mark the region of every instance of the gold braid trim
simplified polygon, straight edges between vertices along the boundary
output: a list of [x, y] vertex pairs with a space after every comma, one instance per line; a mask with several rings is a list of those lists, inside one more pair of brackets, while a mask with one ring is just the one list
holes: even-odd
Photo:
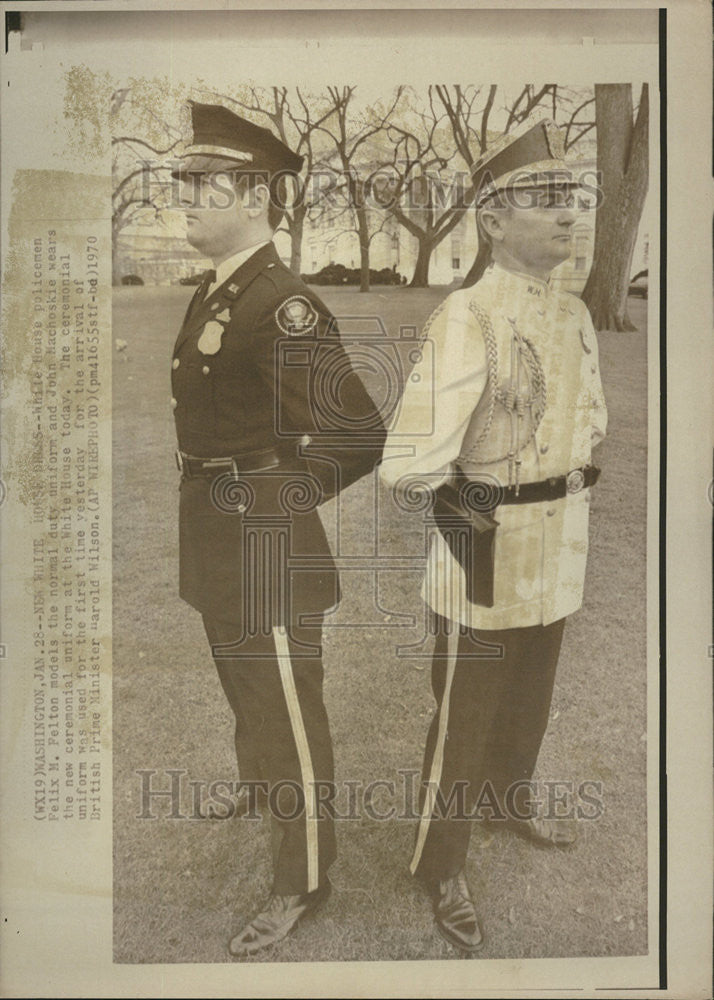
[[484, 340], [486, 349], [487, 373], [487, 380], [489, 391], [489, 397], [488, 410], [483, 430], [476, 441], [472, 445], [467, 453], [460, 452], [456, 462], [472, 458], [477, 448], [487, 437], [492, 425], [498, 392], [497, 381], [497, 366], [498, 352], [492, 325], [488, 314], [475, 302], [471, 301], [468, 306], [478, 320]]
[[[499, 387], [497, 381], [497, 362], [498, 354], [496, 341], [489, 315], [475, 303], [471, 302], [469, 306], [479, 322], [486, 347], [487, 371], [487, 380], [490, 398], [484, 428], [477, 439], [466, 452], [460, 452], [457, 462], [475, 458], [476, 449], [486, 440], [492, 426], [496, 402], [500, 403], [508, 412], [514, 407], [509, 398], [510, 394]], [[537, 351], [532, 342], [517, 331], [514, 322], [512, 322], [515, 338], [527, 347], [528, 353], [519, 350], [519, 358], [522, 357], [528, 373], [531, 399], [527, 403], [531, 411], [531, 428], [527, 438], [519, 443], [518, 453], [522, 452], [533, 438], [544, 415], [546, 404], [546, 384], [545, 373]], [[484, 465], [496, 464], [506, 460], [510, 457], [508, 452], [503, 455], [492, 459], [479, 457], [478, 462]]]

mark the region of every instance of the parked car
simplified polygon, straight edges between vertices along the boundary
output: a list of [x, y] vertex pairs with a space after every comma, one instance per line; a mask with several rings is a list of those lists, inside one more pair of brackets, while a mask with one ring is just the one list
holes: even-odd
[[139, 276], [135, 274], [130, 274], [122, 276], [121, 281], [121, 285], [144, 285], [143, 279]]
[[179, 279], [179, 284], [184, 286], [189, 285], [199, 285], [203, 279], [205, 272], [204, 271], [184, 276]]
[[635, 275], [629, 283], [628, 291], [628, 295], [645, 298], [648, 298], [648, 271], [644, 270]]

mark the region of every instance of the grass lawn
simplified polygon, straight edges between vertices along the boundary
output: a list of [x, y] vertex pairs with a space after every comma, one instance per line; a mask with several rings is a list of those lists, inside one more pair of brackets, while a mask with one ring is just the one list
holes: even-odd
[[[130, 963], [226, 962], [226, 943], [263, 900], [271, 883], [267, 821], [171, 819], [164, 799], [153, 804], [157, 820], [141, 820], [141, 769], [156, 770], [156, 787], [168, 788], [167, 769], [183, 769], [193, 781], [235, 780], [231, 713], [212, 665], [199, 614], [177, 598], [177, 485], [169, 364], [173, 342], [192, 288], [116, 288], [113, 335], [128, 343], [114, 358], [114, 715], [115, 961]], [[630, 309], [639, 331], [631, 334], [602, 333], [599, 337], [603, 379], [610, 416], [609, 435], [596, 454], [604, 473], [593, 493], [589, 566], [584, 607], [567, 624], [549, 727], [537, 766], [539, 780], [601, 781], [604, 810], [599, 820], [580, 823], [580, 839], [574, 851], [554, 854], [531, 847], [509, 834], [474, 831], [467, 868], [488, 938], [483, 958], [635, 955], [647, 952], [645, 566], [646, 522], [646, 302], [631, 300]], [[396, 649], [420, 640], [419, 556], [424, 543], [420, 518], [397, 516], [388, 498], [365, 479], [322, 509], [328, 529], [339, 532], [340, 552], [349, 568], [349, 556], [374, 550], [376, 517], [364, 515], [366, 505], [378, 512], [380, 553], [409, 558], [409, 572], [380, 572], [377, 583], [366, 571], [343, 571], [344, 602], [325, 632], [325, 695], [333, 735], [338, 781], [398, 780], [399, 770], [420, 768], [424, 737], [433, 710], [428, 658]], [[257, 962], [456, 958], [456, 952], [436, 934], [428, 900], [407, 872], [415, 822], [362, 818], [337, 823], [339, 857], [332, 869], [333, 895], [324, 908], [281, 944], [252, 959]], [[396, 340], [400, 326], [421, 325], [448, 289], [381, 289], [364, 296], [352, 289], [319, 289], [336, 316], [378, 315]], [[384, 809], [391, 803], [378, 795], [374, 805]], [[416, 626], [399, 616], [416, 616]]]

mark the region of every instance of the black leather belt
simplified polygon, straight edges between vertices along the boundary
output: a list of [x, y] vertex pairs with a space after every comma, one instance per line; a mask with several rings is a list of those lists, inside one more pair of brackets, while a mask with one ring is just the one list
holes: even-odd
[[572, 470], [566, 475], [534, 483], [527, 483], [505, 488], [494, 479], [469, 479], [457, 464], [455, 476], [441, 485], [435, 492], [433, 515], [438, 528], [465, 574], [467, 600], [471, 603], [487, 607], [494, 607], [495, 555], [495, 541], [499, 523], [494, 516], [499, 506], [557, 500], [579, 492], [596, 482], [600, 472], [595, 466], [587, 466]]
[[483, 510], [495, 509], [497, 506], [552, 501], [577, 493], [595, 484], [600, 474], [600, 469], [591, 465], [572, 470], [565, 475], [551, 478], [538, 482], [520, 483], [518, 489], [514, 486], [502, 486], [494, 480], [469, 478], [457, 465], [457, 474], [453, 485], [458, 489], [467, 490], [476, 509]]
[[567, 495], [575, 494], [595, 484], [600, 474], [600, 468], [590, 465], [569, 471], [565, 476], [553, 477], [540, 482], [520, 484], [517, 492], [514, 486], [504, 488], [501, 504], [510, 504], [529, 503], [555, 500], [563, 498]]
[[260, 472], [279, 467], [289, 458], [295, 458], [295, 445], [281, 449], [272, 448], [249, 452], [234, 456], [207, 458], [193, 456], [179, 450], [174, 453], [178, 469], [185, 478], [216, 476], [223, 472], [231, 472], [235, 475]]

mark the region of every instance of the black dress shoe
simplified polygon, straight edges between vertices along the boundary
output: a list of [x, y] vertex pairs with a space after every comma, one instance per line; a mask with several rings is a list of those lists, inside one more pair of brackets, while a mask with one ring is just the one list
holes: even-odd
[[571, 847], [577, 839], [577, 829], [573, 821], [561, 819], [548, 819], [536, 817], [523, 820], [513, 819], [508, 820], [508, 827], [519, 836], [530, 841], [537, 846], [549, 848], [553, 847], [566, 848]]
[[229, 942], [228, 951], [233, 957], [243, 957], [251, 955], [281, 940], [291, 932], [302, 917], [313, 911], [330, 896], [331, 882], [327, 881], [313, 892], [295, 895], [280, 895], [273, 893], [264, 908]]
[[428, 887], [431, 895], [437, 930], [446, 940], [460, 950], [472, 954], [481, 950], [484, 944], [484, 939], [465, 874], [462, 870], [457, 875], [450, 878], [429, 883]]

